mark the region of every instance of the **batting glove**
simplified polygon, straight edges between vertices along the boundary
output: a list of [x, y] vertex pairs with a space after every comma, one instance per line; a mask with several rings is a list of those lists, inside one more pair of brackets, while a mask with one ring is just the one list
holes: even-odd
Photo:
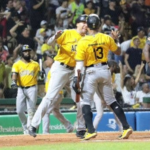
[[81, 89], [79, 89], [78, 84], [78, 77], [76, 75], [73, 79], [73, 83], [72, 86], [73, 90], [77, 93], [75, 94], [80, 94], [81, 93]]
[[11, 88], [13, 89], [17, 89], [17, 85], [15, 81], [13, 80], [11, 84]]

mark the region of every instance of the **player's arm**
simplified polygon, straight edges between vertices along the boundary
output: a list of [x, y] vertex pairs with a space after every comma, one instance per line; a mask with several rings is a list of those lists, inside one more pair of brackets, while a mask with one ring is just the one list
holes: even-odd
[[115, 51], [112, 52], [116, 54], [116, 55], [120, 55], [121, 54], [121, 50], [119, 40], [119, 32], [117, 31], [113, 31], [112, 29], [111, 34], [111, 36], [114, 40], [116, 44], [117, 48]]
[[12, 77], [11, 88], [17, 88], [17, 78], [18, 74], [16, 72], [12, 72]]
[[56, 39], [57, 39], [62, 35], [63, 31], [58, 31], [55, 33], [56, 34], [49, 38], [49, 39], [47, 43], [47, 44], [52, 45], [56, 43]]

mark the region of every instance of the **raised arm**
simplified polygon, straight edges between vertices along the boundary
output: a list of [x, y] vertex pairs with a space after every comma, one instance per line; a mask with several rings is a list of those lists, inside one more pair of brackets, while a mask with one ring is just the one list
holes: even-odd
[[142, 70], [143, 70], [144, 64], [142, 61], [139, 71], [135, 80], [135, 86], [136, 86], [140, 78]]
[[119, 61], [120, 74], [120, 80], [121, 78], [120, 83], [122, 89], [123, 89], [124, 85], [123, 81], [124, 83], [124, 74], [123, 67], [121, 61]]

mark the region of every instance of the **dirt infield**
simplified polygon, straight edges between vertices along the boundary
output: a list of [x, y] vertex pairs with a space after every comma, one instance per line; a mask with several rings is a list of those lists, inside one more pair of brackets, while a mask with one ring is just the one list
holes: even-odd
[[[76, 137], [74, 133], [69, 133], [67, 134], [57, 134], [41, 135], [37, 135], [36, 139], [28, 135], [24, 135], [6, 136], [0, 136], [0, 147], [19, 146], [34, 145], [38, 145], [54, 143], [66, 143], [71, 142], [69, 143], [81, 142], [87, 142]], [[118, 132], [101, 132], [99, 133], [98, 133], [97, 137], [90, 140], [92, 142], [105, 142], [110, 141], [114, 142], [119, 141], [138, 141], [143, 142], [141, 141], [146, 141], [150, 142], [150, 132], [135, 132], [131, 135], [129, 139], [123, 140], [118, 140], [117, 137], [121, 134]]]

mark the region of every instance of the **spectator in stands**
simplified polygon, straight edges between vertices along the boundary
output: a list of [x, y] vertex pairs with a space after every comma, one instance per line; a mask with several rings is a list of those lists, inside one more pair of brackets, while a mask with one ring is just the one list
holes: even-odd
[[135, 80], [132, 75], [131, 77], [128, 73], [128, 75], [125, 75], [123, 69], [121, 61], [119, 64], [120, 69], [121, 83], [121, 90], [124, 102], [124, 107], [131, 107], [135, 105], [136, 103], [135, 99], [136, 93], [135, 89], [134, 89], [137, 84], [139, 80], [139, 78], [141, 74], [141, 72], [144, 66], [144, 63], [141, 64], [139, 72]]
[[57, 7], [56, 12], [56, 19], [59, 20], [59, 19], [63, 19], [63, 26], [64, 28], [68, 28], [69, 23], [71, 23], [71, 20], [72, 22], [73, 17], [71, 13], [71, 11], [68, 7], [68, 0], [63, 0], [61, 6], [59, 7]]
[[48, 23], [54, 24], [56, 19], [56, 8], [60, 6], [59, 4], [59, 0], [47, 0], [46, 4], [47, 3], [46, 5], [48, 10], [47, 11], [47, 19]]
[[103, 31], [106, 35], [107, 33], [109, 36], [112, 30], [115, 30], [115, 28], [112, 23], [111, 16], [107, 15], [105, 15], [104, 18], [104, 23], [102, 27], [102, 33]]
[[97, 14], [99, 17], [100, 13], [100, 7], [96, 6], [98, 7], [94, 8], [94, 4], [92, 0], [86, 0], [84, 11], [84, 14], [90, 15], [91, 14]]
[[43, 28], [44, 28], [46, 32], [46, 36], [50, 36], [49, 37], [53, 35], [54, 34], [54, 30], [53, 32], [52, 30], [48, 28], [48, 24], [46, 20], [42, 20], [40, 24], [40, 27], [36, 32], [35, 38], [36, 37], [40, 36], [40, 29]]
[[104, 15], [103, 13], [103, 16], [108, 15], [110, 15], [112, 20], [112, 22], [114, 25], [118, 25], [119, 21], [119, 17], [120, 13], [118, 8], [116, 6], [116, 1], [114, 0], [109, 0], [109, 6], [110, 7], [106, 8]]
[[[137, 31], [137, 35], [132, 38], [130, 46], [131, 47], [135, 46], [134, 45], [133, 41], [137, 36], [139, 38], [140, 42], [139, 46], [137, 47], [143, 50], [144, 47], [146, 42], [145, 29], [144, 27], [138, 27]], [[142, 55], [142, 60], [145, 60], [144, 55]]]
[[45, 36], [47, 37], [44, 37], [44, 42], [42, 46], [41, 47], [42, 54], [47, 53], [47, 52], [51, 54], [52, 54], [56, 53], [54, 51], [54, 44], [53, 46], [48, 44], [47, 44], [49, 37]]
[[12, 81], [11, 77], [11, 73], [13, 62], [14, 64], [14, 60], [13, 56], [9, 55], [8, 57], [7, 55], [7, 64], [5, 66], [5, 73], [6, 77], [5, 75], [6, 79], [6, 86], [4, 92], [5, 99], [6, 98], [16, 98], [17, 94], [17, 89], [12, 89], [11, 86]]
[[35, 34], [38, 28], [40, 28], [40, 23], [43, 19], [44, 18], [45, 6], [44, 2], [46, 1], [43, 0], [30, 0], [30, 22], [32, 29], [32, 33], [33, 31], [32, 35], [35, 36]]
[[143, 103], [143, 98], [146, 97], [150, 97], [150, 88], [148, 83], [144, 83], [142, 86], [142, 90], [137, 92], [136, 95], [136, 101], [142, 105]]
[[140, 43], [140, 41], [138, 37], [135, 37], [133, 40], [134, 46], [129, 48], [125, 53], [125, 57], [124, 61], [126, 66], [127, 66], [128, 72], [133, 74], [135, 70], [135, 68], [136, 66], [141, 64], [142, 58], [142, 49], [138, 48]]
[[6, 59], [9, 54], [9, 52], [4, 48], [2, 40], [0, 40], [0, 53], [1, 61], [6, 62]]
[[70, 3], [69, 8], [74, 15], [73, 20], [73, 24], [75, 28], [76, 20], [79, 16], [83, 14], [84, 10], [84, 5], [81, 1], [80, 3], [80, 0], [75, 0], [74, 2]]
[[62, 30], [64, 30], [65, 29], [63, 25], [63, 20], [62, 19], [58, 19], [57, 21], [56, 19], [56, 23], [54, 27], [55, 32]]
[[145, 12], [146, 8], [145, 10], [144, 0], [138, 0], [134, 2], [131, 7], [131, 13], [132, 19], [133, 21], [131, 25], [132, 27], [132, 34], [135, 35], [136, 35], [136, 31], [138, 27], [143, 26], [145, 27], [146, 15], [146, 10]]
[[34, 38], [38, 45], [36, 52], [39, 60], [40, 59], [42, 58], [42, 54], [41, 47], [42, 46], [44, 42], [44, 38], [46, 37], [46, 29], [45, 28], [41, 28], [40, 31], [40, 35], [38, 37], [34, 37]]
[[6, 12], [10, 12], [12, 10], [13, 6], [13, 0], [7, 0], [5, 11]]
[[15, 26], [13, 26], [10, 30], [10, 35], [11, 33], [12, 37], [15, 37], [17, 41], [17, 44], [23, 44], [21, 45], [25, 44], [29, 45], [34, 51], [35, 49], [35, 44], [32, 38], [30, 38], [30, 29], [27, 27], [26, 27], [22, 30], [21, 34], [18, 34], [16, 30], [19, 26], [23, 25], [24, 24], [20, 21], [17, 21]]

